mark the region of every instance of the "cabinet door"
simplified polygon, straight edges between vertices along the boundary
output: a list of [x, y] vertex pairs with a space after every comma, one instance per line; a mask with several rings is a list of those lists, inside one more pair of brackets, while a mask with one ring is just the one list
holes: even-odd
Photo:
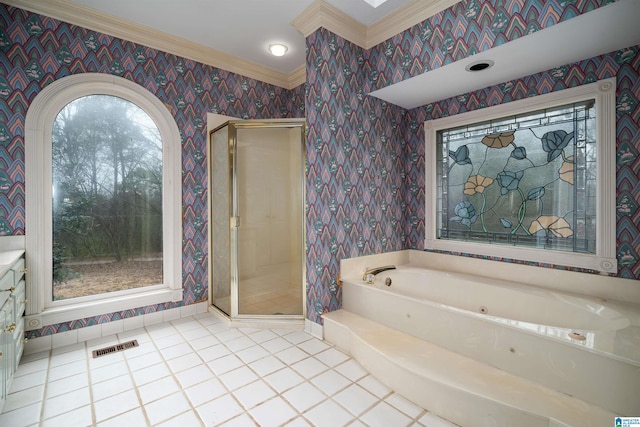
[[8, 385], [10, 373], [9, 371], [10, 367], [10, 359], [8, 356], [7, 351], [8, 341], [11, 334], [5, 333], [6, 321], [6, 314], [5, 307], [8, 305], [5, 303], [0, 309], [0, 413], [8, 393]]

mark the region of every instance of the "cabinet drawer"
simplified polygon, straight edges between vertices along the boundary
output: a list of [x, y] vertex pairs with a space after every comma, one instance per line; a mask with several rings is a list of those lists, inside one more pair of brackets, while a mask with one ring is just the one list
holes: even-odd
[[13, 275], [11, 271], [8, 271], [4, 276], [0, 277], [0, 291], [6, 290], [11, 288], [14, 287], [14, 282]]
[[15, 289], [14, 293], [12, 294], [14, 299], [14, 307], [17, 318], [23, 315], [25, 311], [26, 304], [25, 281], [23, 280], [18, 283]]
[[25, 260], [22, 256], [11, 268], [11, 270], [13, 273], [13, 282], [14, 286], [17, 285], [20, 280], [24, 277], [25, 271]]

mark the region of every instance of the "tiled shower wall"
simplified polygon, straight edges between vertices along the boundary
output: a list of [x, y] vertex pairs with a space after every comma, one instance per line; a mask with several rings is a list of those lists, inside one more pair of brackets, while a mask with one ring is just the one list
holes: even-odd
[[29, 333], [30, 338], [192, 304], [207, 299], [207, 258], [208, 254], [207, 223], [206, 113], [210, 112], [244, 118], [275, 118], [304, 117], [304, 86], [287, 90], [193, 61], [5, 5], [0, 6], [0, 235], [23, 235], [25, 231], [24, 198], [24, 129], [26, 110], [43, 87], [60, 78], [73, 74], [92, 72], [114, 74], [135, 82], [146, 88], [167, 105], [175, 119], [182, 137], [183, 217], [183, 302], [143, 307], [49, 326]]

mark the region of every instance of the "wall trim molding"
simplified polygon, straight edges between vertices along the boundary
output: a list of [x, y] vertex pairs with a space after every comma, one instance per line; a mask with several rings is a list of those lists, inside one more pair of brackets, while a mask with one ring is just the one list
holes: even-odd
[[[103, 13], [67, 0], [49, 0], [45, 1], [27, 0], [2, 0], [5, 4], [93, 30], [215, 67], [287, 89], [292, 89], [306, 82], [305, 64], [288, 74], [271, 69], [166, 33]], [[364, 25], [322, 0], [316, 0], [290, 24], [306, 37], [318, 29], [322, 27], [359, 46], [368, 49], [437, 14], [458, 2], [460, 0], [414, 0], [406, 6], [395, 11], [386, 17], [369, 26]]]

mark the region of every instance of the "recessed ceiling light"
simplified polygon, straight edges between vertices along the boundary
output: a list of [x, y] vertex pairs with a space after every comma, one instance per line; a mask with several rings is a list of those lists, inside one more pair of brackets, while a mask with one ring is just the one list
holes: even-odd
[[272, 44], [270, 45], [269, 46], [269, 51], [275, 56], [282, 56], [288, 51], [288, 47], [286, 45], [282, 44]]
[[490, 60], [482, 60], [470, 64], [464, 68], [466, 71], [475, 72], [485, 70], [492, 67], [494, 64], [494, 62]]
[[373, 7], [376, 8], [387, 1], [388, 0], [363, 0]]

